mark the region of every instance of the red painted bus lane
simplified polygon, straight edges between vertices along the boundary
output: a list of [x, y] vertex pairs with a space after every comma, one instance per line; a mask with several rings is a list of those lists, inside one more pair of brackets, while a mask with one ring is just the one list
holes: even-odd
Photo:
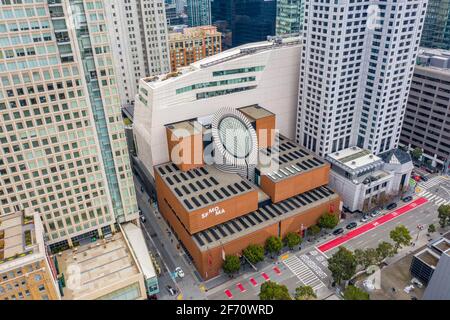
[[341, 236], [327, 242], [319, 246], [318, 248], [321, 252], [325, 252], [330, 250], [360, 235], [381, 225], [396, 218], [397, 217], [406, 213], [429, 201], [425, 198], [419, 198], [414, 201], [396, 210], [378, 218], [377, 219], [351, 231]]

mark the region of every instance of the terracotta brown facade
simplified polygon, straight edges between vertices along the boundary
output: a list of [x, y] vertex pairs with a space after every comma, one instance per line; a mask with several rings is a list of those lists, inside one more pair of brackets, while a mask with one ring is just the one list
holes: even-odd
[[266, 175], [261, 176], [261, 188], [265, 193], [269, 195], [274, 203], [287, 199], [293, 196], [324, 185], [328, 184], [330, 165], [326, 164], [321, 167], [284, 179], [284, 180], [275, 182]]
[[[203, 163], [192, 163], [192, 157], [200, 157], [203, 151], [200, 142], [208, 127], [202, 127], [197, 120], [189, 120], [167, 125], [168, 151], [173, 162], [164, 163], [154, 167], [154, 172], [159, 210], [190, 255], [200, 274], [205, 280], [220, 275], [224, 257], [228, 255], [241, 255], [243, 250], [250, 244], [264, 245], [269, 236], [283, 237], [289, 232], [300, 233], [317, 222], [324, 213], [340, 214], [341, 200], [335, 192], [327, 187], [330, 165], [283, 136], [275, 136], [275, 115], [256, 104], [238, 109], [250, 122], [255, 130], [258, 141], [258, 165], [254, 171], [254, 177], [248, 173], [244, 175], [241, 171], [226, 170], [222, 167]], [[277, 166], [263, 167], [262, 157]]]

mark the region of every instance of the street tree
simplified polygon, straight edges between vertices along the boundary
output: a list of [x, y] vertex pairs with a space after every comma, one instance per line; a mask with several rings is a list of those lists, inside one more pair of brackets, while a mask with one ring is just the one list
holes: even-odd
[[247, 248], [243, 250], [243, 255], [247, 258], [250, 263], [255, 264], [259, 262], [264, 260], [264, 248], [260, 245], [256, 245], [252, 244], [247, 247]]
[[347, 300], [369, 300], [370, 298], [368, 293], [364, 291], [359, 288], [352, 285], [350, 285], [345, 289], [344, 294], [344, 299]]
[[281, 237], [269, 236], [271, 237], [267, 238], [265, 246], [267, 251], [271, 253], [271, 255], [279, 253], [283, 246], [282, 241], [280, 238]]
[[267, 281], [261, 285], [260, 290], [259, 296], [260, 300], [292, 300], [291, 296], [289, 294], [288, 288], [284, 285], [277, 284], [276, 282], [271, 281]]
[[378, 264], [379, 259], [377, 250], [373, 248], [368, 248], [364, 250], [360, 249], [356, 249], [354, 253], [354, 255], [358, 265], [364, 270], [368, 268], [369, 266]]
[[339, 218], [337, 215], [330, 213], [325, 213], [319, 218], [318, 225], [322, 228], [328, 229], [332, 229], [336, 227], [339, 222]]
[[416, 160], [418, 160], [422, 157], [423, 153], [423, 150], [422, 149], [417, 147], [418, 148], [413, 149], [410, 153], [412, 158]]
[[298, 300], [313, 300], [317, 299], [317, 296], [311, 286], [299, 286], [301, 287], [297, 287], [295, 293], [295, 299]]
[[436, 232], [436, 228], [434, 224], [430, 224], [428, 227], [428, 230], [427, 230], [429, 234]]
[[340, 284], [342, 280], [348, 280], [352, 278], [356, 271], [357, 263], [356, 259], [353, 253], [349, 250], [342, 246], [338, 250], [333, 256], [328, 259], [328, 267], [332, 274], [334, 281], [338, 284]]
[[315, 237], [319, 234], [321, 230], [320, 226], [316, 225], [313, 225], [309, 227], [308, 230], [313, 237]]
[[234, 255], [226, 255], [222, 268], [223, 268], [224, 272], [230, 275], [231, 275], [239, 271], [241, 266], [240, 261], [238, 257]]
[[285, 244], [291, 249], [292, 249], [296, 246], [301, 244], [302, 240], [302, 239], [300, 235], [294, 232], [291, 232], [287, 233], [284, 239]]
[[450, 225], [450, 205], [440, 205], [438, 209], [438, 213], [439, 223], [442, 228], [446, 227], [446, 226]]
[[388, 242], [384, 241], [382, 243], [381, 241], [376, 249], [376, 250], [378, 254], [379, 263], [380, 263], [386, 259], [388, 257], [392, 257], [394, 254], [394, 248], [392, 244]]
[[395, 244], [394, 251], [395, 253], [403, 246], [409, 245], [412, 239], [412, 238], [408, 229], [403, 225], [399, 225], [390, 232], [390, 238], [392, 239]]

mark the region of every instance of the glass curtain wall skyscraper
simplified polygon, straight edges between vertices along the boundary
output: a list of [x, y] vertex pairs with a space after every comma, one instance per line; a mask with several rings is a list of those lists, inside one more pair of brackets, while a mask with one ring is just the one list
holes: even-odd
[[[232, 33], [232, 45], [233, 47], [248, 43], [267, 40], [267, 36], [271, 36], [275, 35], [276, 14], [276, 0], [214, 0], [212, 3], [212, 19], [213, 23], [217, 21], [226, 21], [228, 26]], [[222, 32], [225, 30], [218, 30]]]
[[192, 27], [208, 25], [211, 25], [211, 0], [187, 0], [187, 11], [189, 26]]
[[108, 33], [103, 1], [79, 0], [40, 0], [17, 2], [2, 0], [0, 7], [0, 214], [7, 214], [28, 208], [40, 213], [49, 242], [54, 247], [64, 248], [86, 238], [97, 237], [113, 228], [116, 223], [138, 219], [138, 210], [120, 108], [120, 96]]
[[436, 48], [450, 50], [450, 0], [428, 0], [428, 6], [421, 42], [421, 46], [429, 48]]
[[304, 0], [277, 0], [276, 30], [276, 34], [282, 36], [280, 35], [295, 34], [300, 33], [302, 27], [303, 17], [303, 8]]

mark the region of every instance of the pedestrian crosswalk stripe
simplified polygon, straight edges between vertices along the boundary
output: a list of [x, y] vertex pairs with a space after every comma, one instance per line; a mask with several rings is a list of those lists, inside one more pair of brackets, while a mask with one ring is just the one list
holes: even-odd
[[311, 286], [315, 290], [325, 287], [324, 283], [312, 272], [311, 269], [296, 256], [292, 256], [282, 261], [288, 268], [292, 272], [293, 272], [302, 283], [307, 286]]
[[442, 203], [447, 202], [445, 200], [441, 198], [441, 199], [435, 202], [437, 205], [441, 205]]
[[429, 198], [428, 199], [429, 201], [433, 200], [436, 196], [437, 195], [434, 195]]

